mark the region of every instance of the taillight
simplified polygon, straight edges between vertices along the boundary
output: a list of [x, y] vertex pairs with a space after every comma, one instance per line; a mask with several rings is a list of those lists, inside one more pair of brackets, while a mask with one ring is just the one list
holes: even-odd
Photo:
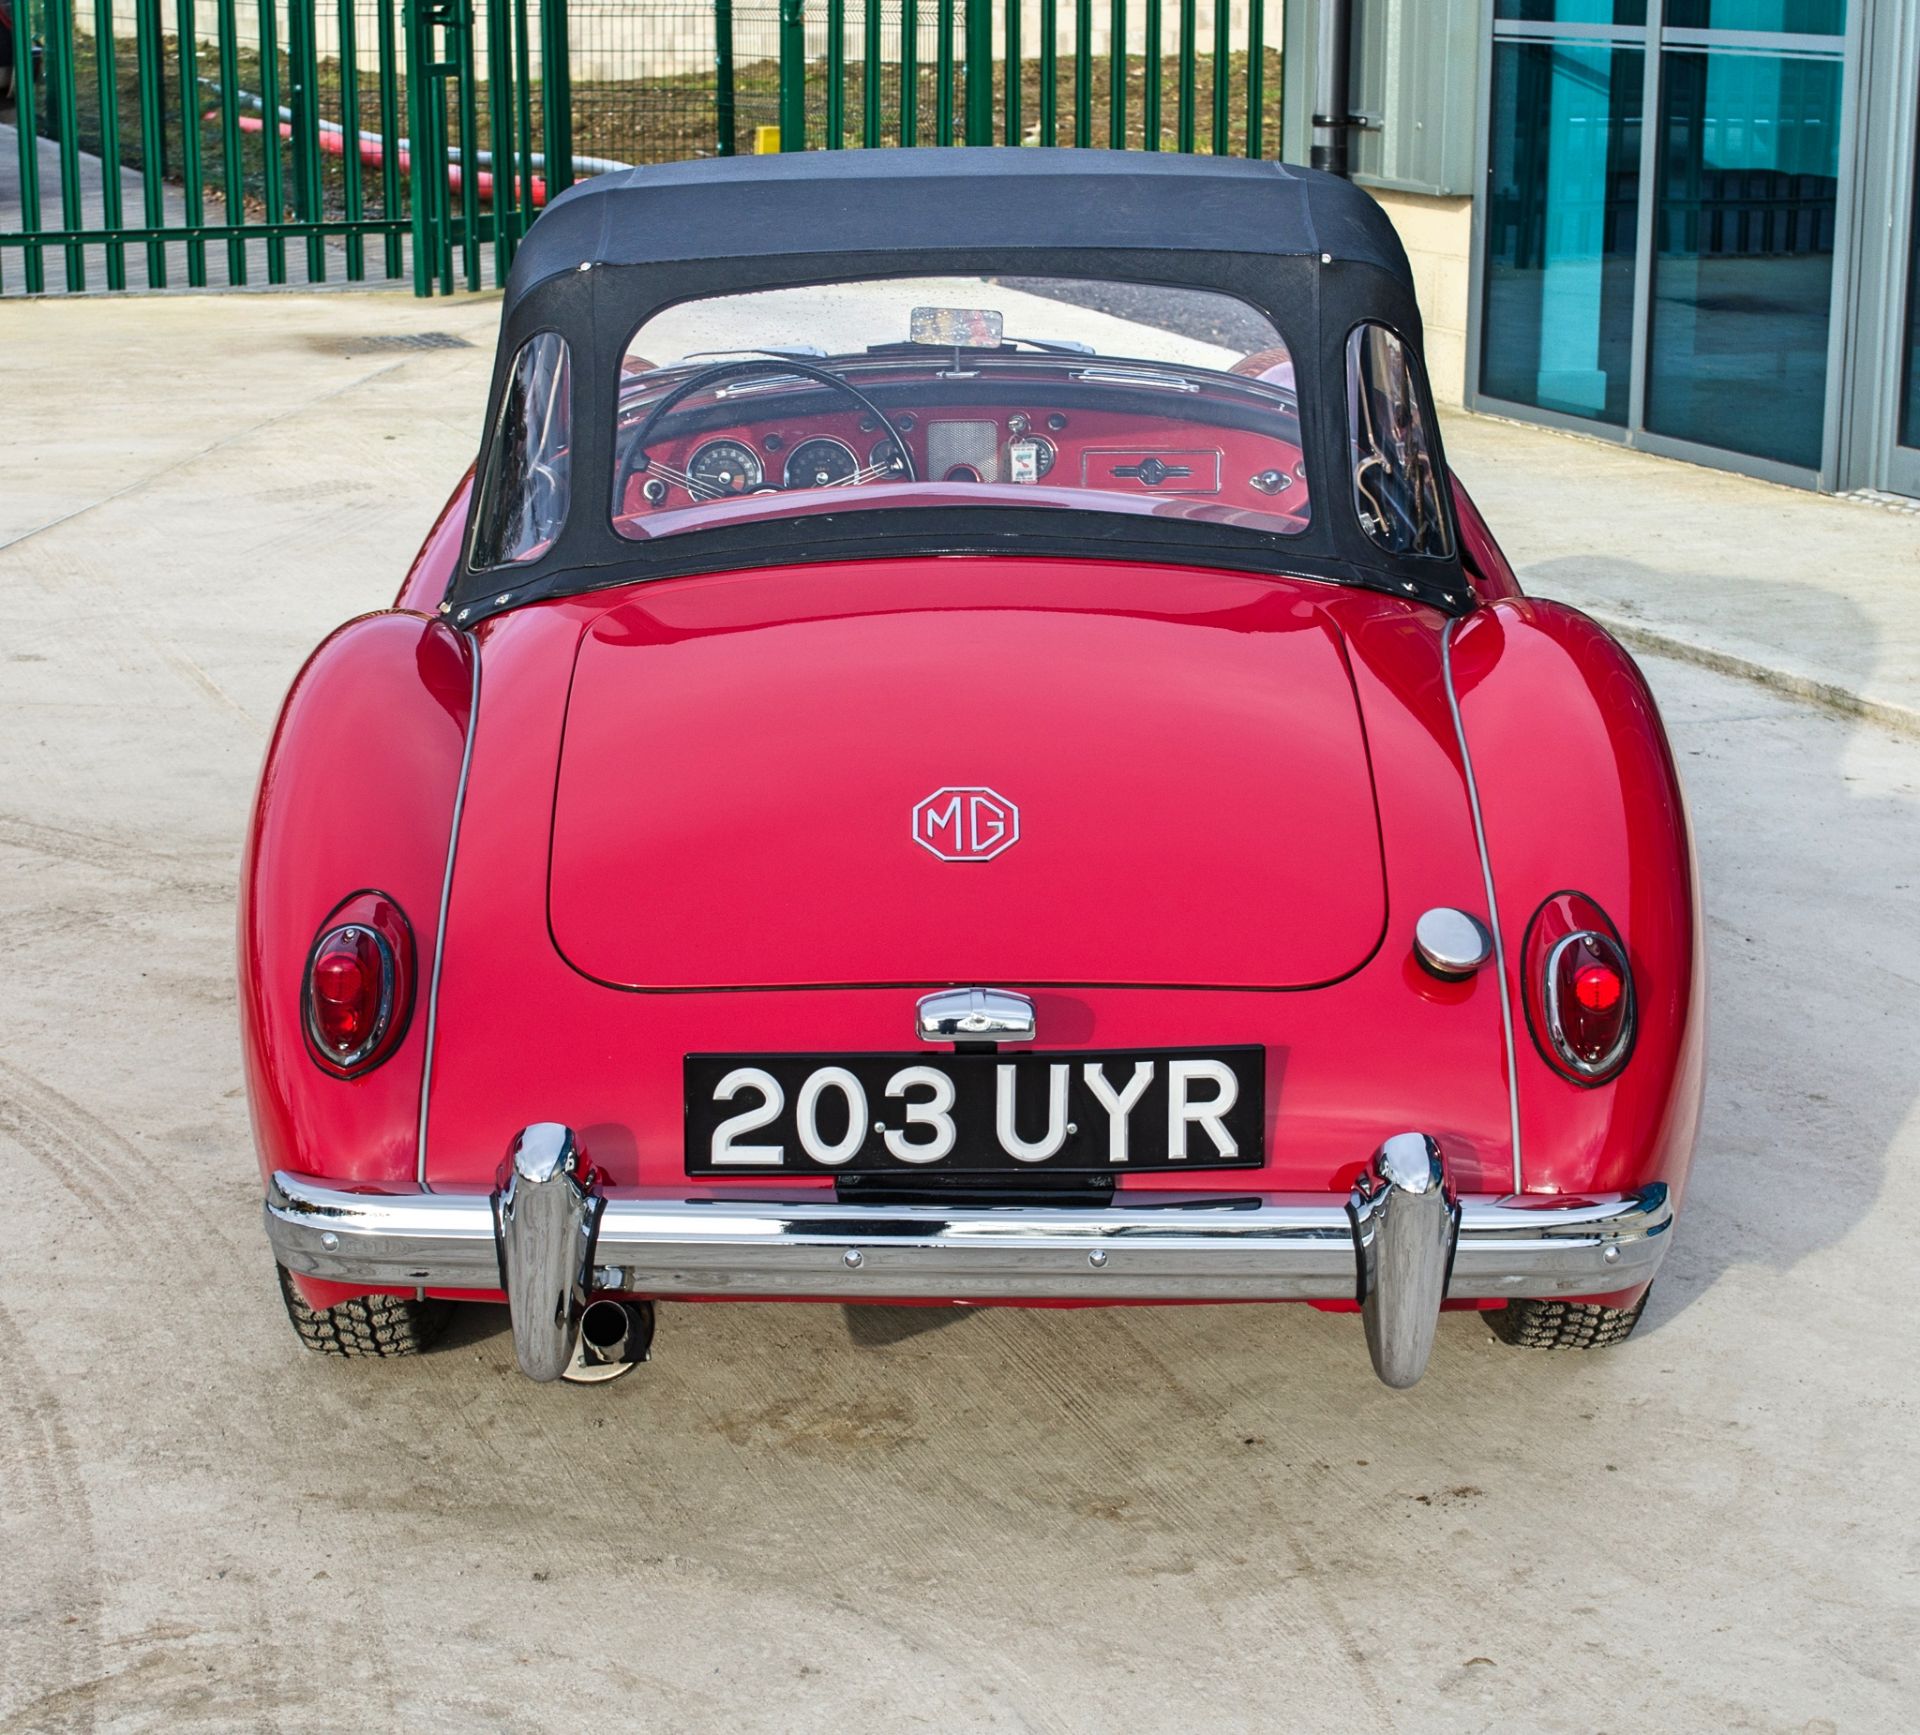
[[413, 968], [411, 931], [397, 906], [381, 893], [357, 893], [328, 917], [310, 952], [303, 992], [304, 1026], [311, 1054], [324, 1069], [343, 1077], [361, 1073], [390, 1055], [403, 1033], [411, 1007]]
[[1631, 1053], [1635, 1023], [1635, 993], [1627, 954], [1612, 923], [1591, 899], [1570, 891], [1546, 900], [1530, 923], [1524, 948], [1524, 998], [1529, 1025], [1542, 1054], [1560, 1073], [1585, 1086], [1603, 1083], [1617, 1075]]

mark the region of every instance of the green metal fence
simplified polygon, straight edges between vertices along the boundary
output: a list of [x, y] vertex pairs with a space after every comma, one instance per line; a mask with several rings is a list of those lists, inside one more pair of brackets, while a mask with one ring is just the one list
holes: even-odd
[[16, 178], [0, 173], [0, 293], [403, 280], [423, 295], [500, 281], [538, 209], [577, 177], [633, 163], [770, 149], [1034, 143], [1272, 155], [1280, 136], [1280, 0], [1155, 0], [14, 0], [13, 67]]

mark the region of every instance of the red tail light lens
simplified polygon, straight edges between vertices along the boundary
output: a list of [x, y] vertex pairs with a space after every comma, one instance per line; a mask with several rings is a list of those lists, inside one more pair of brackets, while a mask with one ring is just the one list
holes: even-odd
[[310, 1022], [315, 1042], [336, 1065], [350, 1065], [363, 1058], [383, 1031], [391, 989], [391, 970], [379, 939], [370, 928], [351, 926], [333, 930], [322, 938], [311, 967]]
[[1575, 893], [1561, 893], [1548, 900], [1534, 916], [1525, 942], [1524, 995], [1528, 1020], [1542, 1054], [1560, 1073], [1583, 1085], [1601, 1084], [1617, 1075], [1632, 1052], [1636, 999], [1628, 959], [1612, 923], [1592, 900]]
[[390, 1053], [401, 1035], [411, 1006], [412, 936], [396, 905], [380, 894], [365, 893], [347, 901], [327, 920], [311, 951], [303, 990], [304, 1022], [310, 1050], [321, 1067], [342, 1077], [366, 1070]]

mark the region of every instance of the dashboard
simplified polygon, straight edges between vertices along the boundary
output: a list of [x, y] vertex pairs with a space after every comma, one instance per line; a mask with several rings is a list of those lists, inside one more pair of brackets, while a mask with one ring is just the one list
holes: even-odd
[[821, 384], [791, 380], [734, 387], [748, 402], [731, 402], [725, 389], [673, 409], [648, 429], [644, 404], [622, 418], [615, 514], [637, 534], [649, 534], [648, 518], [735, 498], [905, 482], [991, 486], [1002, 503], [1017, 489], [1033, 486], [1058, 505], [1062, 489], [1211, 504], [1257, 515], [1282, 531], [1302, 528], [1308, 518], [1308, 487], [1291, 407], [1203, 398], [1202, 388], [1175, 377], [1084, 366], [1045, 373], [1026, 367], [1025, 392], [978, 372], [956, 377], [926, 370], [874, 380], [848, 369], [866, 405]]

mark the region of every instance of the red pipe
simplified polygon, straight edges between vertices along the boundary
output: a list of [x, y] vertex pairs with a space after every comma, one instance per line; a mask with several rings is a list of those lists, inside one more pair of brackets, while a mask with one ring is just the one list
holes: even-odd
[[[359, 143], [359, 157], [369, 168], [380, 168], [385, 162], [385, 142], [377, 136], [362, 134]], [[318, 141], [322, 150], [334, 155], [344, 155], [345, 130], [327, 123], [318, 130]], [[477, 197], [490, 204], [493, 199], [494, 177], [490, 170], [476, 170]], [[542, 208], [546, 201], [546, 186], [543, 177], [533, 175], [530, 179], [532, 205]], [[463, 170], [457, 163], [449, 162], [446, 169], [448, 187], [458, 193], [463, 185]], [[244, 133], [264, 132], [264, 120], [256, 116], [238, 116], [238, 126]], [[396, 153], [398, 166], [403, 173], [410, 173], [410, 151], [402, 146]], [[281, 137], [291, 140], [293, 131], [289, 123], [281, 123], [278, 129]], [[219, 119], [216, 112], [205, 117], [211, 121]]]

